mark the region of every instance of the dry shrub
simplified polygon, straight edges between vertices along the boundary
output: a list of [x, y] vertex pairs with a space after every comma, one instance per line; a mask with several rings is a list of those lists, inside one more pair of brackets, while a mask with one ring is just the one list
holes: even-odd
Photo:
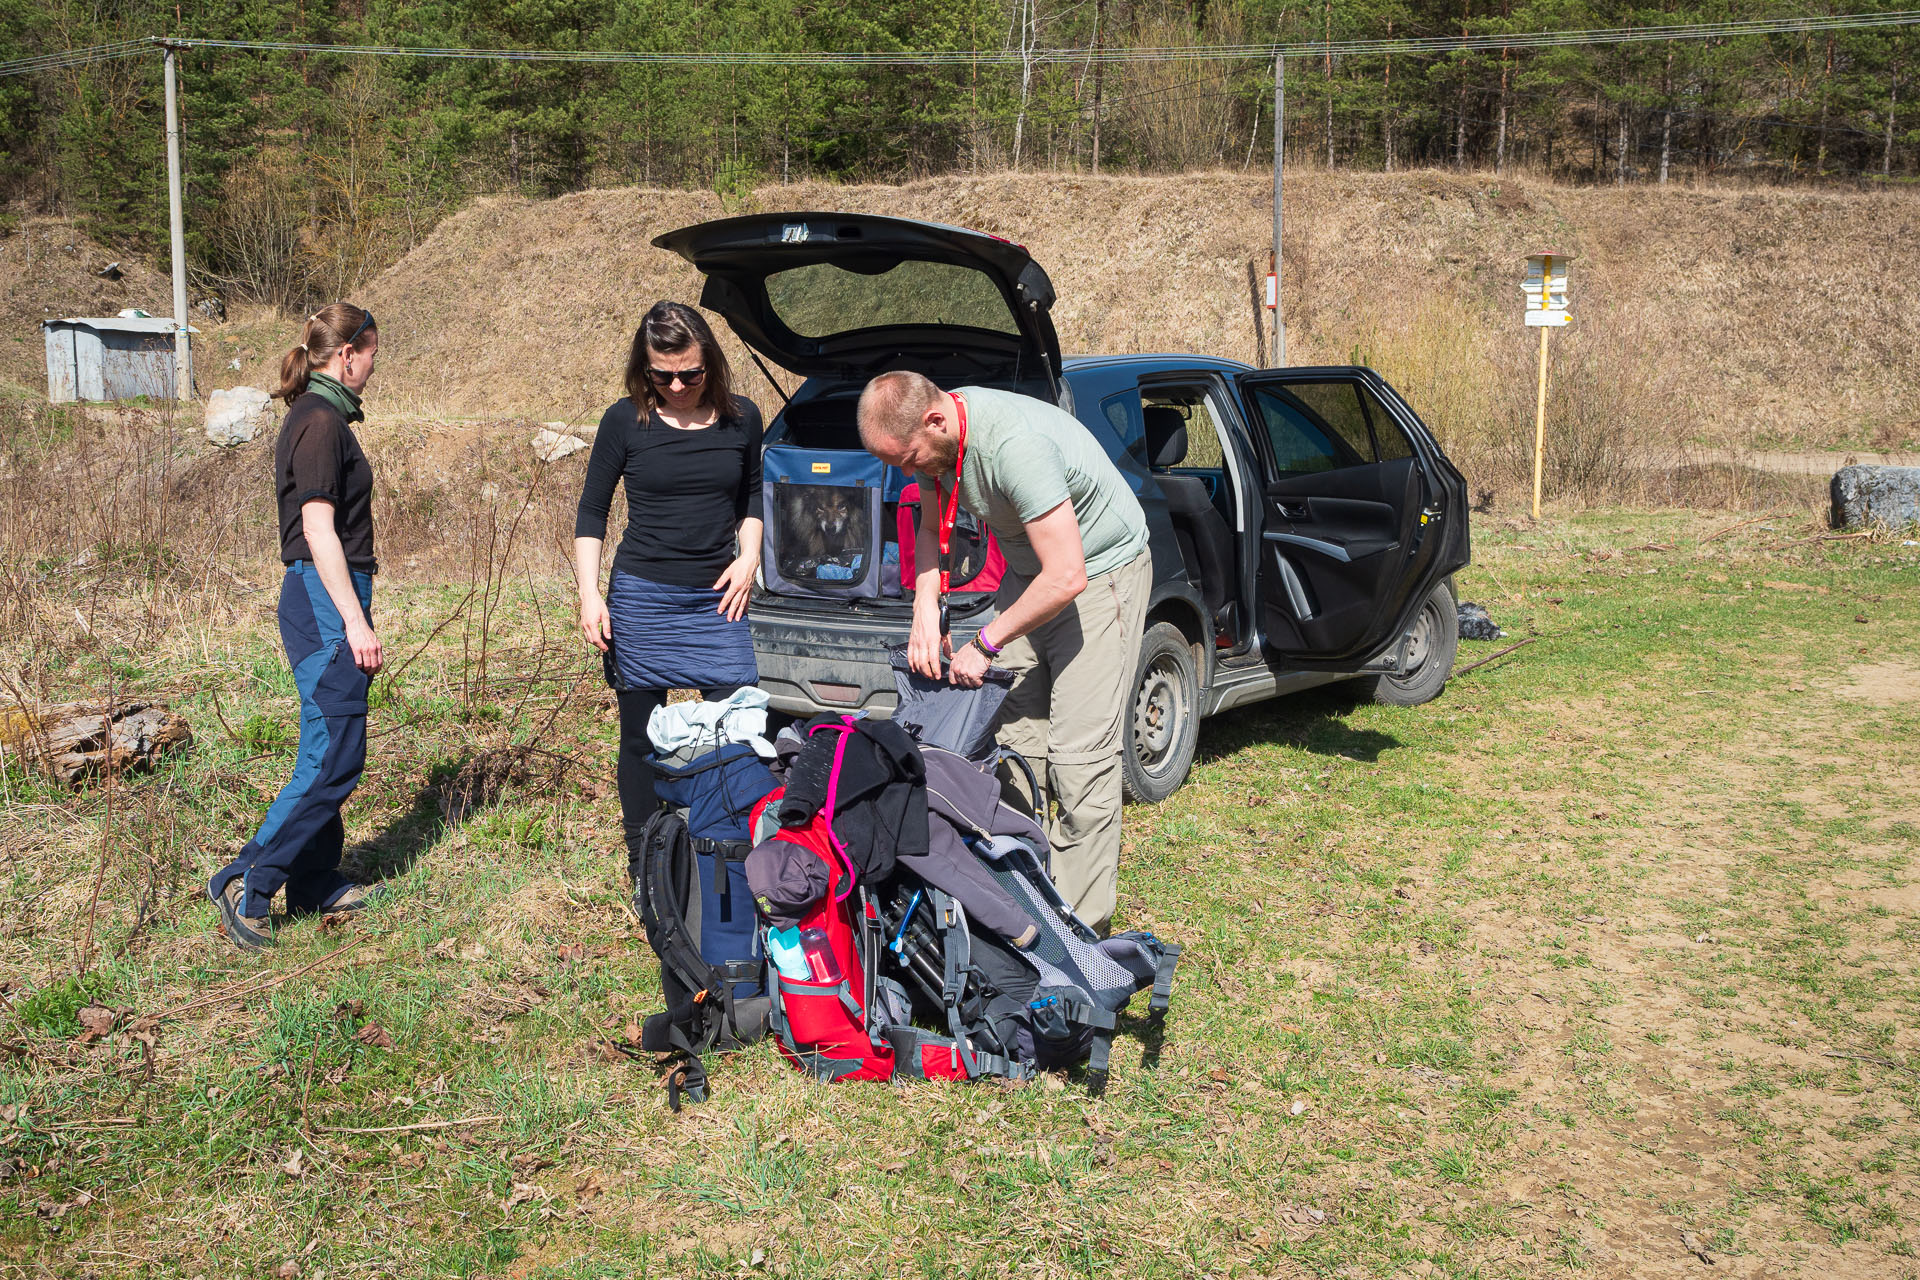
[[187, 425], [168, 411], [128, 411], [9, 402], [0, 406], [0, 629], [9, 638], [9, 655], [28, 684], [41, 686], [48, 663], [70, 645], [102, 652], [148, 650], [181, 621], [216, 615], [252, 584], [234, 574], [229, 563], [258, 551], [272, 536], [271, 495], [254, 496], [264, 457], [258, 445], [223, 456], [195, 452]]
[[[1398, 293], [1355, 314], [1347, 323], [1355, 338], [1345, 358], [1378, 369], [1420, 413], [1477, 492], [1492, 491], [1517, 507], [1531, 501], [1538, 365], [1538, 332], [1514, 322], [1499, 330], [1483, 324], [1479, 312], [1444, 286]], [[1542, 487], [1554, 502], [1635, 503], [1681, 501], [1672, 481], [1688, 464], [1687, 440], [1692, 428], [1691, 389], [1684, 366], [1653, 351], [1645, 325], [1634, 318], [1594, 316], [1551, 336]]]
[[[1648, 352], [1644, 328], [1627, 317], [1562, 331], [1549, 338], [1547, 406], [1542, 485], [1557, 498], [1589, 503], [1646, 501], [1662, 476], [1684, 463], [1691, 423], [1687, 387], [1678, 365]], [[1538, 362], [1538, 335], [1526, 330], [1526, 340], [1500, 344], [1495, 356], [1499, 367], [1493, 429], [1484, 447], [1493, 470], [1503, 481], [1524, 475], [1530, 493], [1534, 449]]]
[[568, 757], [525, 742], [513, 745], [487, 749], [465, 760], [438, 788], [436, 799], [442, 818], [450, 825], [457, 825], [478, 810], [490, 807], [512, 794], [551, 794], [560, 787], [573, 761]]

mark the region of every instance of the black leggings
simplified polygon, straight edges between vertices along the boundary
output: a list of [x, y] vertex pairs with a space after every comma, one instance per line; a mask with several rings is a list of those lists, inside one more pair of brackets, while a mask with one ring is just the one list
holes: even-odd
[[[625, 689], [617, 692], [620, 726], [620, 740], [616, 769], [624, 833], [630, 855], [638, 855], [643, 830], [647, 820], [659, 807], [652, 768], [645, 761], [652, 748], [648, 735], [648, 723], [652, 712], [666, 702], [668, 689]], [[724, 700], [746, 685], [730, 684], [701, 689], [702, 697], [710, 701]]]

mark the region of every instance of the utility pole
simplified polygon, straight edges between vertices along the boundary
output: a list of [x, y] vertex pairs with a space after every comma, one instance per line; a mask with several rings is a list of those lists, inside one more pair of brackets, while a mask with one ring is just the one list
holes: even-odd
[[1286, 364], [1286, 344], [1282, 285], [1282, 171], [1284, 140], [1284, 110], [1285, 56], [1283, 51], [1275, 51], [1275, 80], [1273, 158], [1273, 265], [1275, 283], [1271, 366], [1282, 367]]
[[175, 400], [193, 399], [185, 261], [179, 124], [176, 79], [177, 48], [167, 43], [164, 47], [164, 68], [169, 197], [175, 360]]

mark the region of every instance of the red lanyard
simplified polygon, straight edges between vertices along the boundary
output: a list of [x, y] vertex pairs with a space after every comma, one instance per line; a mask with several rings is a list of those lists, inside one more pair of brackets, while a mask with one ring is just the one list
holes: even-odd
[[950, 589], [950, 558], [951, 538], [957, 512], [958, 488], [965, 455], [967, 427], [965, 402], [959, 395], [952, 395], [952, 400], [956, 407], [958, 446], [956, 457], [953, 489], [950, 495], [935, 479], [936, 507], [939, 514], [938, 541], [940, 556], [939, 592], [944, 615], [946, 599]]

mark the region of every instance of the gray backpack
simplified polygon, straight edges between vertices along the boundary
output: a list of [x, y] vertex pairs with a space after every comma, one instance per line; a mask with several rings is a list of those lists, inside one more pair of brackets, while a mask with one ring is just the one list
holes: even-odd
[[[989, 811], [968, 813], [930, 798], [930, 806], [963, 824], [963, 842], [993, 885], [1034, 927], [1019, 944], [1008, 941], [1008, 928], [982, 928], [960, 899], [922, 878], [903, 863], [883, 885], [869, 887], [872, 909], [866, 944], [878, 950], [868, 1021], [892, 1044], [895, 1075], [920, 1078], [1031, 1077], [1035, 1072], [1086, 1063], [1090, 1092], [1103, 1090], [1119, 1016], [1138, 992], [1148, 989], [1147, 1058], [1155, 1061], [1180, 948], [1141, 930], [1100, 939], [1071, 909], [1055, 888], [1045, 866], [1046, 841], [1037, 824], [996, 797]], [[982, 765], [939, 747], [923, 745], [932, 793], [940, 776], [959, 779], [958, 769], [984, 770]]]

